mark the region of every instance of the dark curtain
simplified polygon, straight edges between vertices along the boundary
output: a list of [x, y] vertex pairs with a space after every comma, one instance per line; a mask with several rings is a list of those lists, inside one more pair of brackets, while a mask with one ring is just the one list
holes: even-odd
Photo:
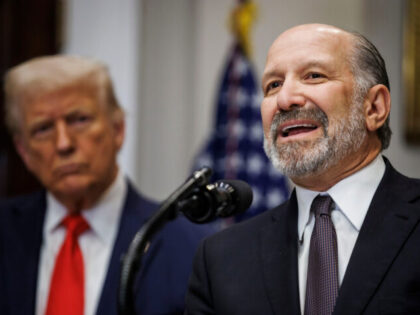
[[56, 54], [60, 49], [63, 6], [61, 1], [55, 0], [39, 0], [35, 1], [27, 0], [0, 0], [0, 59], [1, 91], [0, 108], [1, 112], [0, 129], [0, 198], [8, 197], [32, 191], [37, 189], [41, 186], [37, 181], [26, 169], [21, 160], [16, 153], [9, 135], [6, 130], [4, 120], [4, 104], [3, 77], [7, 69], [24, 61], [40, 55]]

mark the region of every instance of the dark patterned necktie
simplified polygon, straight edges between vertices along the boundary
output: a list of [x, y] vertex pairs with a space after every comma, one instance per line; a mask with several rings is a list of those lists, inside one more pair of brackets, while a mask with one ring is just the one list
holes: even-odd
[[305, 315], [328, 315], [332, 314], [338, 293], [339, 286], [338, 273], [337, 241], [336, 232], [330, 216], [333, 202], [330, 196], [323, 196], [319, 195], [312, 201], [311, 210], [315, 216], [315, 223], [311, 238], [309, 253], [307, 281], [305, 307]]

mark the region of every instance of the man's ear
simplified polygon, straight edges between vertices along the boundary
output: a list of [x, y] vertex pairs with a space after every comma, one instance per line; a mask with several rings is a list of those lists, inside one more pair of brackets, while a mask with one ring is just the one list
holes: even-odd
[[16, 149], [19, 155], [28, 169], [30, 170], [30, 160], [28, 152], [26, 147], [24, 143], [24, 141], [20, 135], [14, 135], [13, 137], [13, 141]]
[[391, 101], [390, 93], [388, 89], [385, 85], [379, 84], [374, 86], [369, 90], [366, 98], [364, 104], [364, 111], [367, 129], [373, 132], [380, 128], [385, 122], [390, 113]]

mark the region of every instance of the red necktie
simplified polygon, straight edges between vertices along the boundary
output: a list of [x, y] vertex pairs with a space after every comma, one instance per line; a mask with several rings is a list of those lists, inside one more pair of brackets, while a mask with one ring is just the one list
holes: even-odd
[[78, 242], [78, 236], [88, 229], [89, 225], [81, 215], [75, 215], [73, 216], [67, 216], [62, 223], [66, 228], [66, 236], [63, 244], [57, 256], [53, 273], [51, 280], [46, 315], [83, 315], [84, 309], [84, 270], [83, 257]]

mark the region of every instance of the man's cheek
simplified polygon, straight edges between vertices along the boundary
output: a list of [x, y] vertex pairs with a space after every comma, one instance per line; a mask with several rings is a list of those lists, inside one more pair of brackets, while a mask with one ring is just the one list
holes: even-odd
[[261, 117], [262, 119], [263, 130], [266, 137], [269, 132], [271, 125], [273, 117], [274, 116], [269, 117], [266, 115], [264, 115], [263, 112]]

